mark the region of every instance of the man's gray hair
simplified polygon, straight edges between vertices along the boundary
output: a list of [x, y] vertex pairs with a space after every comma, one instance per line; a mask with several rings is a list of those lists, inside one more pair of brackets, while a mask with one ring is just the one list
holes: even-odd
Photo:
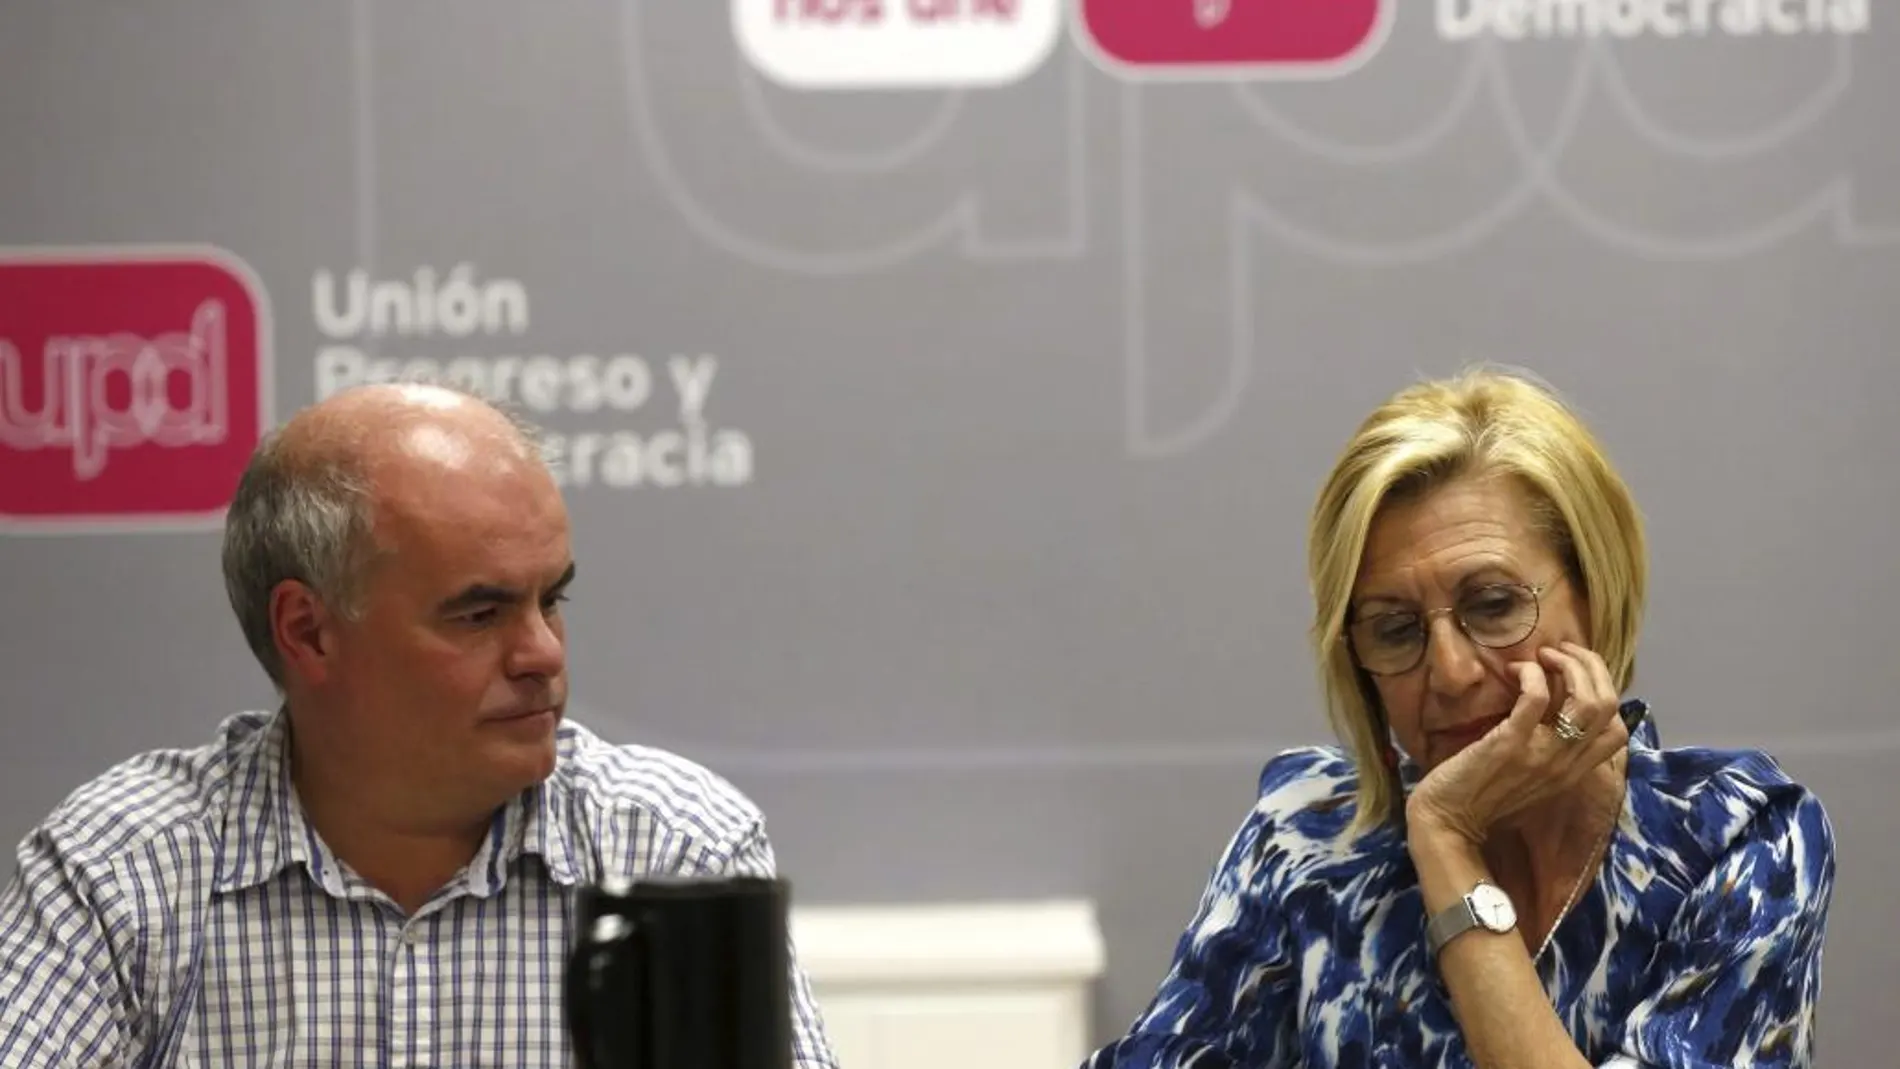
[[362, 469], [339, 455], [311, 458], [285, 446], [281, 432], [273, 432], [264, 438], [243, 474], [227, 512], [222, 557], [225, 588], [247, 644], [273, 683], [281, 690], [284, 685], [283, 664], [272, 633], [271, 600], [274, 589], [286, 579], [305, 584], [331, 608], [350, 619], [357, 613], [357, 581], [371, 542], [371, 494]]
[[[347, 619], [359, 618], [363, 579], [376, 551], [373, 535], [373, 495], [362, 460], [367, 437], [390, 428], [364, 428], [355, 441], [333, 437], [314, 449], [305, 441], [287, 444], [282, 427], [265, 435], [242, 475], [226, 515], [221, 565], [227, 596], [249, 648], [278, 690], [284, 689], [284, 667], [272, 633], [271, 599], [276, 586], [288, 579], [307, 585], [327, 606]], [[503, 414], [530, 455], [547, 463], [541, 431], [517, 413], [469, 391], [443, 386]]]

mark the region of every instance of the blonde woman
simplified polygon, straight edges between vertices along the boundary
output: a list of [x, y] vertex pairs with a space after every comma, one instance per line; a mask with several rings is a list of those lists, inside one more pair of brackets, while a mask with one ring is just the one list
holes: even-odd
[[1662, 747], [1644, 702], [1628, 696], [1647, 578], [1639, 510], [1591, 433], [1552, 392], [1521, 376], [1481, 370], [1402, 390], [1364, 421], [1326, 482], [1311, 520], [1309, 565], [1316, 606], [1313, 634], [1334, 727], [1344, 745], [1287, 751], [1265, 765], [1257, 802], [1219, 862], [1157, 995], [1126, 1035], [1094, 1054], [1088, 1069], [1328, 1069], [1351, 1066], [1713, 1069], [1717, 1066], [1811, 1066], [1823, 939], [1834, 875], [1833, 832], [1820, 802], [1761, 752]]

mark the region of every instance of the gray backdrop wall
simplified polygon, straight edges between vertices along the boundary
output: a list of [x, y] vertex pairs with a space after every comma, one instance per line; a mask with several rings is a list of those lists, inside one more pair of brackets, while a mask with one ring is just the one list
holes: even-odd
[[[1900, 964], [1889, 904], [1897, 867], [1895, 615], [1900, 296], [1900, 21], [1860, 0], [1509, 4], [1288, 0], [993, 2], [926, 26], [904, 5], [853, 0], [663, 3], [581, 0], [265, 4], [16, 0], [0, 9], [0, 284], [0, 419], [5, 725], [0, 751], [0, 831], [9, 845], [78, 782], [137, 750], [203, 741], [223, 714], [271, 700], [221, 600], [212, 513], [258, 427], [351, 380], [432, 368], [508, 395], [562, 435], [583, 582], [570, 619], [576, 715], [612, 737], [672, 746], [727, 773], [769, 809], [785, 866], [808, 903], [1084, 894], [1100, 901], [1112, 962], [1099, 1005], [1104, 1036], [1145, 1002], [1267, 755], [1326, 736], [1304, 642], [1303, 520], [1326, 465], [1367, 406], [1405, 382], [1480, 358], [1533, 367], [1584, 407], [1632, 481], [1651, 523], [1655, 585], [1636, 691], [1654, 701], [1665, 742], [1769, 747], [1831, 807], [1842, 851], [1822, 1010], [1825, 1066], [1892, 1065], [1889, 1012]], [[80, 423], [34, 420], [49, 336], [168, 335], [162, 365], [136, 364], [137, 345], [53, 348], [74, 382], [107, 382]]]

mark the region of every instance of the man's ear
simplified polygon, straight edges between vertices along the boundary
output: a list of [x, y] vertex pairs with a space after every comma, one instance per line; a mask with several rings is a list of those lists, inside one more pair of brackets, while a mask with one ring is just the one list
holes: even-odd
[[270, 618], [273, 640], [283, 664], [286, 681], [295, 679], [310, 683], [323, 681], [330, 672], [335, 651], [337, 618], [334, 612], [312, 588], [297, 580], [284, 580], [272, 589], [270, 601]]

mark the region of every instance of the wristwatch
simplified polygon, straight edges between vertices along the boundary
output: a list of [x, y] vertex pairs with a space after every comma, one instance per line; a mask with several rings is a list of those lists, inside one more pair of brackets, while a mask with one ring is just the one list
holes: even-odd
[[1475, 927], [1481, 927], [1499, 935], [1513, 931], [1517, 923], [1515, 909], [1508, 895], [1492, 883], [1480, 880], [1472, 890], [1455, 903], [1431, 918], [1426, 928], [1428, 949], [1434, 956], [1453, 938]]

